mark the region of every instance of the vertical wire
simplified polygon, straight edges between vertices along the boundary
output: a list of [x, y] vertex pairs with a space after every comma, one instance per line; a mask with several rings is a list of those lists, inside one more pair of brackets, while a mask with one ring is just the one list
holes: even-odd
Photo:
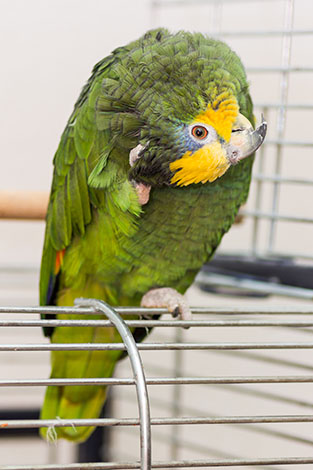
[[[252, 240], [252, 253], [255, 257], [259, 251], [258, 246], [260, 227], [260, 219], [258, 215], [253, 217]], [[263, 181], [260, 179], [258, 179], [255, 184], [256, 184], [256, 192], [254, 208], [257, 213], [261, 210], [261, 206], [263, 190]], [[263, 144], [259, 150], [259, 154], [257, 158], [258, 160], [258, 174], [264, 174], [265, 160], [265, 147]], [[268, 115], [268, 108], [263, 106], [262, 111], [264, 115], [268, 123], [267, 113]]]
[[157, 27], [158, 17], [158, 9], [159, 11], [158, 1], [156, 0], [150, 0], [150, 2], [149, 21], [150, 27], [153, 28]]
[[[179, 449], [181, 441], [181, 426], [172, 426], [171, 433], [171, 445], [170, 452], [171, 460], [177, 461], [179, 457]], [[172, 416], [176, 417], [180, 416], [183, 408], [182, 399], [182, 387], [178, 384], [174, 384], [172, 391]], [[174, 353], [174, 377], [183, 377], [183, 350], [176, 350]], [[175, 332], [175, 341], [179, 343], [183, 343], [183, 334], [181, 328], [177, 328]]]
[[[277, 136], [278, 142], [276, 146], [276, 151], [275, 176], [279, 176], [281, 171], [283, 146], [280, 142], [283, 138], [285, 130], [288, 95], [290, 73], [288, 69], [291, 59], [292, 34], [294, 14], [294, 0], [286, 0], [285, 4], [284, 27], [284, 33], [282, 37], [282, 53], [281, 66], [286, 69], [282, 71], [280, 86], [280, 106], [278, 111], [277, 124]], [[279, 200], [280, 182], [273, 182], [272, 214], [276, 215], [278, 211]], [[268, 251], [273, 252], [277, 220], [273, 218], [270, 223], [270, 230], [268, 244]]]
[[219, 35], [221, 32], [222, 21], [223, 5], [223, 1], [221, 0], [213, 0], [212, 6], [211, 8], [212, 12], [211, 17], [210, 32], [209, 30], [210, 35], [214, 36], [215, 35]]

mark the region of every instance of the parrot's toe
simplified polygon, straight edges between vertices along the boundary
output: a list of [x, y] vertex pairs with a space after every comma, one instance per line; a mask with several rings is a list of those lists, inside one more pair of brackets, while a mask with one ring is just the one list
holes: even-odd
[[150, 191], [151, 187], [150, 185], [146, 185], [142, 183], [135, 183], [135, 185], [134, 186], [138, 196], [138, 198], [140, 205], [142, 205], [146, 204], [149, 200]]
[[190, 309], [187, 303], [182, 294], [181, 294], [172, 288], [158, 288], [149, 290], [141, 299], [141, 306], [148, 308], [167, 308], [170, 313], [175, 317], [179, 316], [181, 320], [188, 321], [192, 320], [192, 314]]
[[[140, 205], [142, 205], [146, 204], [149, 200], [149, 198], [151, 186], [140, 182], [140, 183], [133, 181], [133, 184], [138, 196], [138, 198]], [[129, 163], [132, 168], [133, 166], [137, 160], [141, 158], [141, 154], [140, 154], [145, 148], [143, 145], [139, 144], [129, 152]]]

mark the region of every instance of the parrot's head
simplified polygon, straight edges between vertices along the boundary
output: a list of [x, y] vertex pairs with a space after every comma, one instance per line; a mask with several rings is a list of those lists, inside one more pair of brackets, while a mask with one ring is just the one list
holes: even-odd
[[129, 148], [129, 178], [136, 183], [153, 187], [165, 185], [176, 187], [183, 187], [196, 184], [209, 184], [223, 177], [224, 173], [233, 174], [238, 170], [227, 171], [235, 165], [244, 165], [241, 161], [252, 155], [263, 142], [266, 132], [266, 124], [264, 120], [258, 128], [254, 130], [254, 119], [246, 75], [242, 63], [236, 54], [223, 42], [208, 38], [199, 33], [192, 34], [181, 31], [172, 36], [166, 30], [158, 29], [147, 33], [121, 66], [116, 66], [116, 80], [110, 79], [103, 84], [103, 91], [108, 94], [99, 103], [100, 119], [104, 119], [113, 106], [119, 114], [109, 125], [115, 125], [120, 145], [122, 134], [126, 134], [125, 147], [131, 142]]
[[228, 92], [226, 90], [207, 104], [206, 108], [188, 122], [180, 123], [168, 119], [167, 130], [163, 133], [166, 138], [164, 145], [158, 131], [156, 142], [151, 142], [152, 134], [150, 130], [150, 140], [144, 145], [140, 144], [130, 151], [131, 176], [135, 180], [143, 183], [154, 184], [164, 184], [178, 186], [187, 186], [191, 184], [212, 182], [224, 175], [230, 167], [251, 156], [262, 144], [266, 135], [267, 125], [262, 115], [262, 123], [255, 130], [247, 118], [239, 112], [238, 100]]

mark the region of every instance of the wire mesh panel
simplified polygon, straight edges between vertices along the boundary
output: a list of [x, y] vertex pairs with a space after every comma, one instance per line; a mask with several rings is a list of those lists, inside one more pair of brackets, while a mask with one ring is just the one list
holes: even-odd
[[[215, 467], [286, 468], [291, 465], [308, 465], [313, 463], [312, 444], [313, 403], [311, 399], [313, 389], [312, 342], [313, 308], [293, 306], [292, 307], [201, 308], [194, 309], [194, 319], [189, 322], [175, 320], [165, 315], [161, 320], [149, 319], [152, 314], [164, 312], [122, 308], [116, 310], [125, 316], [136, 313], [145, 316], [145, 319], [125, 321], [130, 328], [141, 326], [154, 329], [154, 334], [144, 342], [136, 345], [143, 359], [151, 407], [153, 468]], [[96, 424], [101, 427], [113, 426], [115, 436], [110, 463], [84, 464], [52, 464], [48, 467], [37, 459], [32, 466], [16, 465], [17, 456], [13, 453], [9, 467], [1, 468], [13, 470], [28, 468], [36, 469], [113, 468], [143, 468], [139, 453], [139, 429], [142, 419], [138, 417], [137, 398], [133, 395], [136, 378], [127, 366], [127, 361], [123, 361], [116, 377], [107, 379], [43, 379], [37, 376], [8, 378], [1, 372], [0, 391], [19, 389], [22, 395], [27, 389], [49, 385], [108, 384], [114, 389], [114, 412], [112, 416], [95, 420], [51, 420], [47, 422], [36, 419], [8, 419], [0, 421], [0, 431], [3, 437], [12, 429], [26, 429], [44, 426], [55, 426]], [[108, 320], [88, 320], [86, 314], [96, 312], [93, 308], [19, 308], [1, 308], [1, 333], [10, 329], [22, 328], [26, 338], [28, 330], [44, 326], [73, 327], [79, 328], [90, 325], [107, 327], [113, 324]], [[27, 341], [17, 344], [9, 343], [2, 337], [0, 353], [8, 356], [35, 354], [40, 357], [43, 353], [52, 350], [78, 350], [127, 349], [124, 343], [102, 344], [51, 344], [41, 341], [34, 343]], [[29, 314], [43, 312], [48, 315], [55, 313], [81, 313], [82, 320], [48, 320], [28, 319]]]

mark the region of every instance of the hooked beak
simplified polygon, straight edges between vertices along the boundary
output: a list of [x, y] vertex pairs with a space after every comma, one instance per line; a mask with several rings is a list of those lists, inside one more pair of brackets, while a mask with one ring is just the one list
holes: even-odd
[[231, 138], [228, 144], [225, 146], [228, 160], [233, 165], [237, 164], [240, 161], [253, 154], [262, 144], [265, 138], [267, 129], [267, 123], [262, 114], [262, 123], [254, 130], [249, 120], [241, 114], [239, 114], [233, 129]]

